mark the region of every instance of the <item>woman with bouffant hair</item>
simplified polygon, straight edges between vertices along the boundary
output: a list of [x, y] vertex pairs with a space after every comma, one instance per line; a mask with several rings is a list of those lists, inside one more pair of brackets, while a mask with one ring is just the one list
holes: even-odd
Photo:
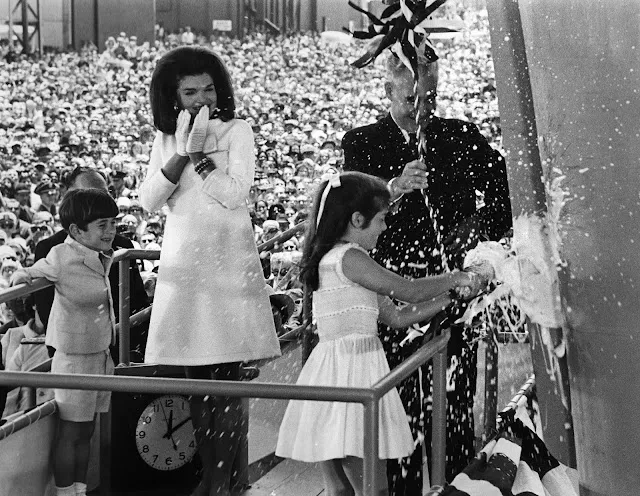
[[220, 57], [210, 50], [199, 46], [182, 46], [166, 53], [158, 62], [154, 71], [150, 87], [150, 101], [155, 127], [166, 134], [174, 134], [176, 130], [176, 123], [181, 107], [177, 99], [178, 83], [184, 76], [198, 74], [208, 74], [211, 78], [215, 87], [217, 97], [216, 102], [216, 109], [217, 117], [226, 122], [234, 118], [235, 114], [235, 105], [233, 88], [230, 76]]
[[[203, 47], [183, 46], [167, 52], [159, 61], [152, 76], [150, 95], [155, 124], [158, 130], [152, 148], [146, 177], [140, 188], [140, 203], [148, 212], [155, 212], [166, 204], [168, 208], [145, 357], [147, 363], [185, 366], [186, 377], [194, 379], [239, 380], [240, 362], [278, 356], [280, 351], [247, 203], [255, 172], [255, 146], [251, 125], [234, 117], [235, 106], [229, 74], [218, 55]], [[193, 494], [198, 496], [229, 495], [233, 460], [237, 451], [242, 419], [240, 398], [207, 396], [190, 398], [191, 415], [203, 468], [203, 479]]]

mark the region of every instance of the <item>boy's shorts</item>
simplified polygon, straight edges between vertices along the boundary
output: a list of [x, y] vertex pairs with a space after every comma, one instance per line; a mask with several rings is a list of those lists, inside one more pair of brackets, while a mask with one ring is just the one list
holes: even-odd
[[[68, 389], [54, 389], [54, 397], [57, 403], [60, 419], [76, 422], [86, 422], [93, 421], [96, 413], [103, 413], [109, 410], [111, 395], [111, 391], [99, 391]], [[81, 374], [114, 375], [114, 365], [109, 350], [91, 354], [68, 354], [57, 350], [52, 360], [51, 372], [65, 374]]]

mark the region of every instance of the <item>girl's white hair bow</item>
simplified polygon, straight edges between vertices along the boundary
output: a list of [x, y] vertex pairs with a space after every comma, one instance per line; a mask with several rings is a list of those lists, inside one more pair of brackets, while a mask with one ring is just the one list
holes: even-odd
[[331, 188], [336, 188], [341, 186], [340, 175], [338, 174], [327, 174], [326, 177], [324, 175], [322, 180], [326, 179], [328, 181], [325, 187], [321, 197], [316, 223], [316, 228], [318, 228], [324, 209], [326, 202], [327, 197]]

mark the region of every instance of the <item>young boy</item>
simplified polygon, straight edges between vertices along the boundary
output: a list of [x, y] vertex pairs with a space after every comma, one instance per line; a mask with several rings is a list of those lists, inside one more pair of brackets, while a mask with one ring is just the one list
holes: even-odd
[[[51, 368], [52, 373], [113, 374], [114, 366], [108, 347], [115, 339], [115, 319], [108, 275], [112, 256], [112, 242], [116, 233], [116, 217], [119, 212], [116, 203], [106, 191], [95, 189], [70, 190], [65, 196], [60, 207], [60, 222], [68, 235], [65, 242], [52, 248], [47, 257], [38, 261], [31, 267], [19, 270], [12, 277], [12, 285], [23, 283], [30, 284], [32, 279], [43, 277], [55, 283], [55, 296], [47, 327], [46, 344], [56, 349]], [[90, 441], [94, 429], [96, 413], [108, 411], [111, 392], [105, 391], [55, 389], [54, 394], [59, 410], [60, 421], [54, 448], [54, 473], [57, 496], [70, 496], [85, 495]]]

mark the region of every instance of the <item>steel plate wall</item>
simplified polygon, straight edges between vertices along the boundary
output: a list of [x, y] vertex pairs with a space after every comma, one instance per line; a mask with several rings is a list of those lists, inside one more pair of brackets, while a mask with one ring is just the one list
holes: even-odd
[[[569, 360], [578, 467], [582, 495], [638, 495], [640, 472], [637, 468], [640, 440], [638, 421], [640, 406], [640, 262], [640, 67], [640, 2], [629, 0], [515, 0], [508, 3], [518, 5], [530, 77], [542, 167], [547, 174], [554, 168], [566, 176], [564, 184], [571, 198], [561, 219], [564, 253], [568, 266], [563, 295], [569, 326]], [[527, 192], [516, 186], [512, 192], [518, 205], [526, 203]], [[505, 121], [506, 142], [513, 130]], [[511, 168], [518, 158], [510, 156]], [[500, 101], [501, 108], [510, 102]]]

